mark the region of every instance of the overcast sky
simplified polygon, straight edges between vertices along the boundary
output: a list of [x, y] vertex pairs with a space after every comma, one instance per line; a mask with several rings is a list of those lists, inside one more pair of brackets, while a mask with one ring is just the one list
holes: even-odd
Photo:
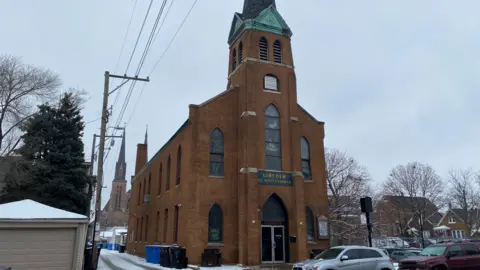
[[[325, 146], [345, 150], [368, 168], [375, 182], [383, 181], [392, 167], [412, 161], [430, 163], [442, 177], [453, 167], [480, 169], [480, 123], [478, 119], [480, 112], [480, 36], [479, 1], [337, 1], [315, 0], [277, 0], [277, 7], [293, 31], [292, 41], [297, 80], [298, 102], [316, 118], [326, 122]], [[116, 69], [126, 31], [135, 0], [95, 0], [73, 1], [49, 0], [0, 0], [0, 52], [22, 57], [26, 63], [45, 67], [59, 72], [65, 86], [85, 89], [89, 93], [84, 112], [86, 123], [100, 116], [104, 75], [106, 70], [120, 74], [124, 73], [146, 11], [149, 0], [139, 0], [119, 65]], [[137, 83], [121, 123], [127, 122], [127, 181], [134, 172], [136, 145], [143, 142], [145, 126], [149, 126], [149, 158], [162, 146], [188, 117], [188, 105], [200, 103], [225, 90], [227, 81], [228, 51], [227, 37], [234, 12], [241, 12], [243, 0], [199, 0], [174, 42], [154, 71], [135, 108], [143, 83]], [[176, 0], [139, 76], [147, 76], [162, 54], [195, 0]], [[134, 73], [161, 1], [156, 0], [128, 74]], [[105, 182], [108, 187], [103, 194], [108, 198], [120, 144], [118, 140], [108, 157], [105, 169]], [[92, 135], [99, 132], [100, 121], [86, 125], [84, 141], [86, 157], [90, 157]], [[128, 88], [122, 88], [109, 125], [115, 124]], [[114, 93], [109, 99], [112, 106], [116, 97]], [[121, 82], [115, 79], [112, 86]]]

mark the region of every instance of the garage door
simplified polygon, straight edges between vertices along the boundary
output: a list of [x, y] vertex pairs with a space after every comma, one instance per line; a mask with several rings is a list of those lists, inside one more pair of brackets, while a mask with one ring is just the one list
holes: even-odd
[[74, 250], [75, 234], [76, 228], [62, 229], [6, 229], [2, 228], [0, 231], [0, 266], [6, 266], [16, 270], [71, 270]]

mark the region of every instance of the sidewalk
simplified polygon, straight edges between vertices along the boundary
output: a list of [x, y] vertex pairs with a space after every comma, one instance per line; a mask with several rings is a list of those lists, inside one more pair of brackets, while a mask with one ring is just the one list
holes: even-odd
[[[160, 269], [165, 270], [171, 270], [175, 268], [169, 268], [163, 267], [159, 265], [147, 263], [145, 259], [125, 253], [118, 253], [118, 251], [114, 251], [102, 249], [100, 253], [100, 259], [103, 264], [114, 270], [156, 270]], [[204, 268], [193, 265], [189, 265], [187, 268], [197, 270], [237, 270], [246, 269], [236, 266], [232, 266], [210, 267]]]

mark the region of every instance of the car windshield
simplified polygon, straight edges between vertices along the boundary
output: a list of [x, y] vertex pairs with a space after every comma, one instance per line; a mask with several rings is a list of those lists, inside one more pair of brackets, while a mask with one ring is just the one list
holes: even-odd
[[328, 260], [337, 258], [340, 253], [345, 249], [342, 248], [331, 248], [321, 253], [314, 258], [316, 260], [321, 260], [319, 259]]
[[439, 246], [430, 246], [422, 250], [423, 251], [419, 254], [422, 256], [442, 256], [444, 253], [447, 247], [446, 245], [443, 245]]

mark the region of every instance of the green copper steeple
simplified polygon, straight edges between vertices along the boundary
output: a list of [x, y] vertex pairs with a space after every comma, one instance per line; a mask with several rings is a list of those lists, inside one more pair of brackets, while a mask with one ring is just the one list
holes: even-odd
[[235, 13], [230, 30], [228, 41], [229, 45], [232, 45], [246, 29], [263, 31], [285, 36], [289, 37], [293, 36], [291, 30], [277, 10], [275, 0], [245, 0], [244, 4], [243, 13]]

